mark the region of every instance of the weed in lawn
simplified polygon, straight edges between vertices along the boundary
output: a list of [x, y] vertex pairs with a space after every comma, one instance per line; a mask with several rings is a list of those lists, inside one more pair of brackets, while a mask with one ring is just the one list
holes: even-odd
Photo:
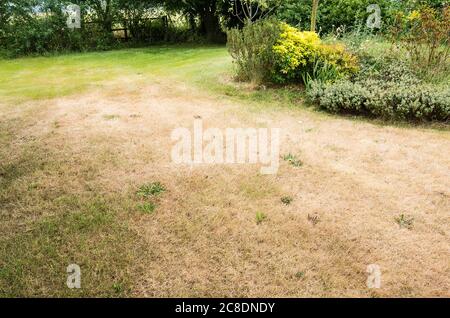
[[146, 202], [148, 203], [143, 203], [138, 205], [138, 208], [142, 213], [147, 214], [151, 214], [155, 211], [156, 207], [156, 205], [155, 204], [151, 202]]
[[155, 182], [153, 183], [145, 184], [140, 187], [137, 193], [139, 196], [146, 197], [156, 196], [166, 191], [166, 188], [159, 182]]
[[295, 156], [290, 153], [284, 156], [283, 155], [283, 160], [289, 162], [292, 166], [297, 167], [301, 167], [303, 165], [302, 161]]
[[281, 202], [286, 205], [290, 205], [293, 201], [293, 198], [289, 196], [286, 196], [281, 198]]
[[395, 218], [396, 223], [401, 227], [399, 228], [405, 228], [411, 230], [413, 229], [413, 225], [414, 219], [413, 217], [409, 217], [403, 214]]
[[106, 120], [116, 120], [120, 118], [120, 116], [118, 115], [105, 115], [102, 117]]
[[256, 220], [258, 225], [260, 224], [267, 219], [267, 215], [262, 212], [257, 212], [256, 215]]
[[122, 284], [120, 283], [114, 283], [113, 286], [113, 290], [114, 290], [116, 294], [121, 294], [123, 292], [124, 288]]
[[316, 226], [320, 221], [320, 217], [317, 215], [312, 215], [308, 214], [308, 221], [312, 223], [313, 226]]
[[299, 279], [303, 278], [305, 276], [305, 272], [303, 271], [298, 271], [295, 275], [296, 278]]

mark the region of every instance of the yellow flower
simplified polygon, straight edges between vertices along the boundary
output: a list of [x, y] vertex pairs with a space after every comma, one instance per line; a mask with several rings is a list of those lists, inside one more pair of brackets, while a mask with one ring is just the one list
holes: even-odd
[[408, 14], [407, 20], [411, 21], [420, 19], [421, 15], [417, 10], [412, 11], [409, 15]]

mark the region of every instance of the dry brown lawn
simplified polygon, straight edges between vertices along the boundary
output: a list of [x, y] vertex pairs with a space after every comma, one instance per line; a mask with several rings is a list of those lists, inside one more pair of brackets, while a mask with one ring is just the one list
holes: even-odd
[[[108, 257], [110, 253], [127, 249], [108, 261], [130, 258], [117, 275], [127, 275], [124, 295], [142, 297], [397, 297], [450, 297], [450, 134], [446, 131], [413, 127], [398, 127], [326, 115], [305, 109], [257, 107], [250, 103], [202, 91], [190, 85], [167, 81], [149, 82], [136, 75], [116, 80], [81, 94], [23, 103], [20, 108], [2, 104], [3, 131], [10, 136], [4, 159], [8, 161], [50, 159], [54, 163], [16, 178], [2, 201], [2, 236], [9, 242], [31, 229], [36, 220], [53, 217], [62, 210], [54, 207], [60, 195], [69, 193], [78, 198], [88, 198], [92, 191], [102, 198], [119, 222], [127, 226], [126, 231], [102, 232], [99, 236], [89, 238], [79, 256], [88, 251], [94, 259]], [[258, 165], [224, 165], [180, 166], [171, 163], [171, 130], [180, 127], [192, 128], [194, 118], [201, 116], [206, 127], [282, 127], [282, 154], [292, 153], [302, 160], [304, 166], [296, 168], [281, 160], [278, 175], [260, 176]], [[136, 189], [143, 184], [156, 181], [163, 183], [168, 190], [158, 199], [156, 212], [148, 216], [136, 210]], [[378, 264], [383, 272], [381, 289], [368, 289], [366, 268], [370, 264]], [[58, 281], [52, 278], [47, 286], [31, 290], [24, 287], [15, 293], [19, 295], [55, 295], [51, 287]], [[26, 278], [31, 285], [46, 284], [53, 273], [64, 274], [65, 269], [49, 268], [39, 282]], [[411, 229], [400, 227], [395, 219], [403, 214], [414, 219]], [[90, 296], [103, 295], [100, 287], [91, 286], [83, 292]], [[106, 255], [94, 250], [104, 243], [111, 245]], [[257, 225], [256, 212], [266, 213], [268, 219]], [[286, 196], [294, 198], [290, 205], [283, 204], [280, 199]], [[36, 146], [24, 158], [23, 149], [32, 144]], [[109, 263], [101, 270], [114, 271], [115, 263]], [[317, 216], [318, 224], [313, 224], [308, 216]], [[63, 248], [58, 245], [54, 254], [59, 256]], [[95, 264], [90, 264], [85, 271], [95, 271]], [[30, 184], [36, 184], [37, 192], [30, 192]], [[21, 263], [25, 272], [29, 263]]]

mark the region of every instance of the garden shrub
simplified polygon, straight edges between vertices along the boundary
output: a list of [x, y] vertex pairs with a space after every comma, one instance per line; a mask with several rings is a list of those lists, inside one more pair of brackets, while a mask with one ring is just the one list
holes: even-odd
[[13, 6], [13, 11], [8, 13], [10, 17], [0, 31], [0, 43], [9, 57], [14, 57], [32, 54], [43, 54], [57, 52], [78, 51], [82, 51], [90, 49], [96, 49], [101, 50], [113, 47], [117, 42], [112, 33], [113, 32], [106, 32], [102, 26], [96, 23], [83, 24], [83, 28], [70, 30], [67, 26], [67, 16], [64, 10], [63, 3], [54, 3], [48, 2], [46, 7], [41, 7], [42, 13], [37, 15], [30, 3], [23, 3], [23, 6]]
[[356, 57], [347, 51], [343, 45], [330, 45], [322, 43], [317, 33], [308, 31], [301, 31], [284, 23], [281, 26], [282, 32], [279, 39], [273, 48], [275, 68], [273, 74], [273, 80], [278, 83], [295, 82], [302, 81], [307, 83], [307, 78], [313, 79], [332, 80], [338, 79], [358, 72], [358, 62]]
[[314, 32], [304, 31], [306, 32], [301, 32], [294, 28], [286, 24], [282, 24], [282, 32], [278, 41], [273, 47], [275, 66], [273, 77], [276, 82], [281, 82], [291, 81], [299, 78], [300, 75], [298, 71], [300, 69], [305, 68], [312, 63], [315, 57], [319, 52], [320, 40], [319, 36]]
[[374, 71], [370, 74], [361, 73], [352, 80], [346, 79], [333, 83], [324, 83], [317, 81], [313, 82], [307, 93], [310, 99], [316, 102], [321, 108], [334, 113], [346, 113], [359, 114], [388, 119], [415, 120], [429, 120], [448, 121], [450, 117], [450, 86], [438, 86], [424, 83], [414, 76], [407, 66], [393, 62], [381, 71]]
[[391, 29], [391, 37], [395, 46], [403, 52], [410, 65], [418, 75], [424, 78], [440, 77], [444, 76], [450, 72], [450, 7], [446, 7], [441, 11], [425, 6], [408, 14], [399, 13], [396, 18], [396, 23]]
[[263, 20], [244, 26], [243, 30], [233, 29], [228, 31], [228, 49], [237, 67], [238, 79], [243, 80], [248, 80], [258, 83], [266, 81], [274, 82], [279, 84], [305, 82], [318, 78], [332, 81], [355, 73], [358, 69], [358, 62], [356, 57], [347, 51], [343, 45], [330, 45], [322, 43], [317, 33], [308, 31], [301, 31], [284, 23], [280, 23], [273, 20]]
[[227, 35], [228, 39], [227, 44], [228, 50], [233, 59], [237, 69], [238, 80], [246, 80], [258, 83], [269, 80], [273, 66], [273, 47], [278, 39], [281, 31], [279, 23], [273, 20], [263, 20], [244, 26], [242, 30], [236, 28], [227, 31]]

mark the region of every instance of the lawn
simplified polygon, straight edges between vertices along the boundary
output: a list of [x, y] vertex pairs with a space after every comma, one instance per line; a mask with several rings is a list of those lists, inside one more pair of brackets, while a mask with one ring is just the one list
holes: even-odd
[[172, 77], [195, 81], [207, 80], [207, 76], [197, 73], [199, 68], [207, 67], [214, 74], [226, 68], [228, 60], [226, 51], [221, 47], [210, 47], [202, 49], [181, 45], [176, 49], [170, 46], [147, 49], [138, 49], [120, 50], [97, 53], [74, 54], [49, 57], [26, 58], [0, 61], [1, 72], [0, 77], [2, 98], [7, 97], [18, 99], [41, 99], [64, 96], [80, 92], [87, 89], [118, 77], [138, 74], [156, 80], [161, 77], [165, 78]]
[[[301, 92], [294, 88], [274, 89], [235, 83], [232, 79], [232, 63], [225, 48], [218, 46], [162, 46], [149, 48], [5, 60], [0, 60], [0, 234], [0, 296], [94, 296], [181, 297], [220, 296], [233, 297], [340, 296], [385, 297], [448, 296], [449, 277], [448, 258], [450, 194], [450, 136], [448, 129], [436, 130], [432, 127], [380, 125], [372, 121], [339, 117], [317, 112], [305, 106]], [[202, 118], [205, 125], [222, 129], [229, 127], [282, 127], [281, 156], [281, 166], [277, 175], [263, 176], [256, 165], [202, 165], [193, 167], [179, 166], [171, 162], [171, 130], [181, 127], [192, 128], [194, 118]], [[378, 263], [384, 276], [382, 289], [368, 289], [366, 267]], [[82, 288], [73, 290], [66, 287], [68, 264], [79, 264], [82, 272]], [[154, 185], [164, 186], [153, 192]]]

